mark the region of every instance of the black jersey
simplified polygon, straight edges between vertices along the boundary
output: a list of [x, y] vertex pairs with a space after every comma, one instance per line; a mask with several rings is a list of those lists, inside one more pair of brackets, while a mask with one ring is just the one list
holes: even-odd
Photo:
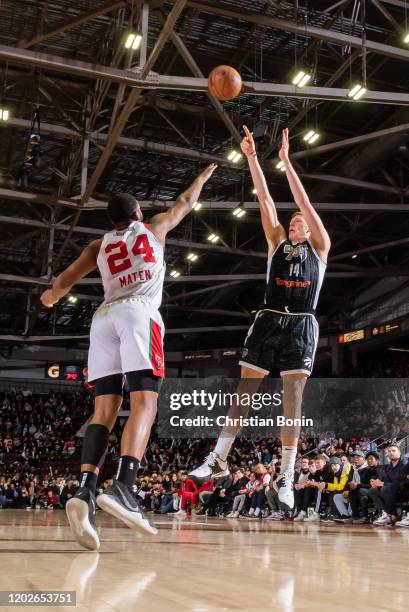
[[267, 284], [265, 296], [265, 307], [287, 313], [315, 313], [326, 267], [325, 261], [321, 260], [309, 241], [294, 245], [286, 238], [276, 249], [268, 263], [267, 278]]

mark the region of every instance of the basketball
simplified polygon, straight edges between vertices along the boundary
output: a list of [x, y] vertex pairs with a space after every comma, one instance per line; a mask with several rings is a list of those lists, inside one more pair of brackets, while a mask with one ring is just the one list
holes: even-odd
[[208, 78], [208, 89], [211, 94], [221, 101], [227, 101], [232, 100], [238, 96], [242, 88], [242, 80], [240, 74], [233, 67], [225, 65], [220, 65], [213, 69]]

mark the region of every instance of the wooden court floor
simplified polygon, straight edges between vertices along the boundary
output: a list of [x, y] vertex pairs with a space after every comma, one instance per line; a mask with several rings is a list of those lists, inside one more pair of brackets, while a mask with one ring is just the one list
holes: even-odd
[[[76, 590], [77, 606], [64, 608], [52, 606], [43, 609], [60, 610], [168, 612], [173, 611], [211, 612], [231, 610], [292, 612], [296, 610], [362, 612], [378, 610], [403, 612], [409, 605], [409, 530], [394, 528], [374, 528], [370, 526], [357, 526], [275, 523], [260, 521], [212, 519], [202, 517], [180, 520], [171, 516], [154, 517], [160, 533], [156, 536], [141, 536], [132, 532], [114, 519], [99, 512], [97, 519], [102, 544], [99, 553], [84, 551], [72, 540], [64, 511], [31, 510], [1, 510], [0, 515], [0, 590]], [[13, 607], [0, 607], [0, 611], [22, 609]], [[38, 610], [43, 608], [29, 606], [25, 609]]]

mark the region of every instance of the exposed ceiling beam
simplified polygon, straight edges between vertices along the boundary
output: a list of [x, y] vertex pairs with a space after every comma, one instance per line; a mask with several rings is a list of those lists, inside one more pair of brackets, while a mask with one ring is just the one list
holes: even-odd
[[[382, 203], [357, 202], [353, 203], [329, 202], [314, 202], [315, 209], [319, 211], [338, 212], [368, 212], [409, 213], [409, 203], [392, 204], [388, 202]], [[77, 199], [61, 198], [48, 194], [35, 193], [0, 187], [0, 199], [38, 204], [45, 204], [51, 207], [64, 207], [74, 209], [79, 207]], [[255, 201], [240, 202], [208, 201], [201, 200], [202, 210], [223, 211], [233, 210], [240, 205], [249, 210], [259, 211], [259, 204]], [[170, 200], [164, 201], [153, 200], [149, 201], [139, 201], [140, 205], [143, 210], [157, 211], [161, 209], [171, 207], [175, 202]], [[92, 200], [84, 207], [84, 211], [106, 210], [107, 202], [98, 200]], [[293, 211], [296, 206], [293, 202], [279, 202], [274, 202], [277, 209], [283, 211]], [[89, 228], [90, 233], [97, 229]], [[85, 231], [85, 227], [79, 231]]]
[[[343, 46], [347, 45], [356, 48], [362, 48], [362, 39], [339, 31], [312, 26], [306, 23], [298, 23], [291, 21], [254, 13], [232, 10], [219, 6], [210, 5], [195, 1], [189, 0], [189, 6], [203, 12], [220, 15], [248, 22], [255, 23], [259, 25], [294, 33], [306, 37], [315, 38]], [[407, 50], [366, 39], [365, 44], [366, 49], [375, 53], [396, 59], [405, 61], [409, 61], [409, 51]]]
[[405, 189], [365, 181], [341, 176], [336, 176], [328, 174], [310, 174], [300, 173], [299, 176], [303, 178], [325, 182], [340, 184], [358, 188], [387, 193], [403, 196], [405, 195]]
[[291, 159], [299, 159], [316, 155], [320, 155], [325, 153], [343, 148], [348, 148], [353, 146], [362, 144], [366, 142], [394, 134], [399, 133], [409, 132], [409, 123], [406, 123], [399, 125], [357, 136], [314, 147], [291, 154]]
[[[377, 251], [399, 246], [404, 245], [409, 243], [409, 238], [399, 239], [378, 244], [353, 251], [346, 252], [341, 254], [335, 255], [332, 257], [332, 261], [337, 261], [345, 258], [349, 258], [353, 255], [360, 255], [370, 253]], [[402, 276], [406, 276], [403, 273]]]
[[[112, 81], [143, 89], [157, 89], [204, 92], [208, 91], [206, 78], [149, 74], [150, 70], [143, 69], [139, 73], [110, 67], [71, 60], [62, 57], [33, 52], [0, 45], [0, 58], [12, 64], [21, 64], [35, 66], [45, 69], [50, 69], [84, 77]], [[244, 81], [243, 92], [250, 95], [299, 98], [340, 101], [356, 104], [348, 95], [349, 89], [322, 87], [305, 87], [301, 89], [291, 84], [264, 83]], [[401, 105], [409, 105], [409, 94], [402, 92], [370, 91], [369, 89], [359, 103], [371, 103]], [[140, 89], [136, 89], [132, 92], [135, 97], [135, 105], [137, 100], [136, 93]], [[400, 50], [407, 55], [409, 61], [409, 51]], [[151, 66], [147, 61], [145, 66]]]
[[49, 38], [58, 34], [65, 32], [94, 18], [112, 11], [121, 6], [125, 6], [127, 4], [126, 0], [114, 0], [116, 1], [111, 1], [97, 8], [78, 15], [72, 19], [64, 22], [40, 34], [39, 34], [28, 40], [24, 39], [18, 42], [17, 47], [25, 49], [30, 48], [43, 42]]

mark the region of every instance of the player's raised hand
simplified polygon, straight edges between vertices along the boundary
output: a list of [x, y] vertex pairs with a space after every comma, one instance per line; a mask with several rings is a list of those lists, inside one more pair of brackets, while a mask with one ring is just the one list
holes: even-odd
[[249, 157], [256, 155], [256, 151], [254, 139], [252, 134], [249, 130], [246, 125], [243, 125], [243, 129], [245, 133], [244, 137], [240, 144], [241, 149], [244, 154]]
[[205, 169], [200, 175], [201, 179], [202, 177], [203, 182], [207, 182], [210, 178], [218, 166], [214, 163], [213, 163], [208, 166]]
[[58, 301], [55, 297], [51, 289], [48, 289], [42, 293], [40, 297], [40, 300], [45, 307], [50, 308], [54, 306]]
[[283, 161], [287, 161], [289, 158], [289, 135], [288, 137], [289, 132], [288, 128], [284, 128], [282, 132], [282, 142], [281, 147], [279, 153], [279, 158]]

